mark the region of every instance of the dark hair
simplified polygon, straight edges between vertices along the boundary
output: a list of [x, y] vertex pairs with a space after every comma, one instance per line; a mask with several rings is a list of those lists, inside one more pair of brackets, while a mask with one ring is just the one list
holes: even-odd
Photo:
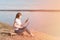
[[16, 18], [19, 18], [22, 14], [21, 13], [17, 13], [16, 16]]

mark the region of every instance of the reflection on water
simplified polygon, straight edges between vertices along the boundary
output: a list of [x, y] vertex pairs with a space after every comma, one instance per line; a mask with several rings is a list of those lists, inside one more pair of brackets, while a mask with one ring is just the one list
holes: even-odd
[[[22, 24], [27, 17], [30, 19], [30, 23], [29, 27], [35, 30], [44, 32], [54, 36], [60, 36], [60, 12], [20, 12], [24, 15], [23, 16], [21, 20], [22, 20]], [[13, 21], [17, 12], [0, 12], [0, 21], [8, 23], [11, 25], [13, 24]]]

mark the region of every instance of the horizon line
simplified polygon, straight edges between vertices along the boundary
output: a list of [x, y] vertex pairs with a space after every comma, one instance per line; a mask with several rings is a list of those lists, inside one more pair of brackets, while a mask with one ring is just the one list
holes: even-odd
[[11, 9], [7, 9], [9, 10], [2, 9], [4, 10], [0, 10], [1, 11], [24, 11], [35, 12], [60, 12], [60, 10], [42, 10], [44, 9], [38, 10], [32, 10], [24, 9], [26, 10], [22, 9], [21, 10]]

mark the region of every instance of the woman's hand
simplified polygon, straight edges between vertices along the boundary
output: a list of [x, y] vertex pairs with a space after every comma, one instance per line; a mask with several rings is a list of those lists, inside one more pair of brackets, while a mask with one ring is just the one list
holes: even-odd
[[27, 23], [29, 19], [30, 18], [26, 19], [25, 23]]
[[28, 25], [29, 23], [28, 19], [29, 21], [29, 18], [25, 20], [27, 21], [23, 22], [25, 23], [21, 25], [23, 27]]

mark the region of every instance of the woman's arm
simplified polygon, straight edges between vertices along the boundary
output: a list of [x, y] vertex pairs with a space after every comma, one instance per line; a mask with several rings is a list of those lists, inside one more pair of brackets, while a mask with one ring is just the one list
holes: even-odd
[[29, 24], [29, 19], [24, 20], [26, 21], [20, 26], [24, 26], [28, 24]]

